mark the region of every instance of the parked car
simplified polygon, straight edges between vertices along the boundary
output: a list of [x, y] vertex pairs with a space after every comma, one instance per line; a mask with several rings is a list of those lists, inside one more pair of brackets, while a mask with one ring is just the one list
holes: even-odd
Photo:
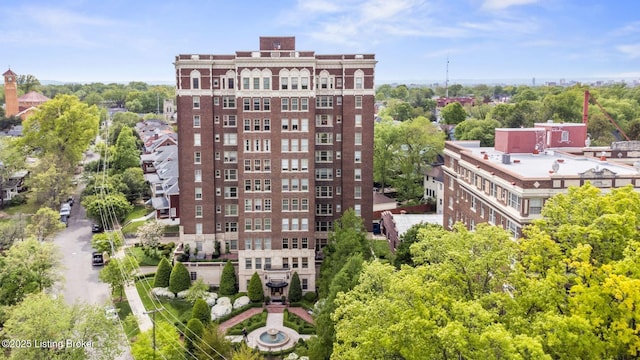
[[108, 264], [109, 260], [109, 256], [107, 252], [93, 252], [92, 255], [92, 265], [95, 266], [102, 266]]
[[92, 223], [92, 233], [102, 233], [104, 230], [103, 226], [99, 224], [94, 223], [93, 225]]
[[74, 204], [74, 199], [71, 195], [67, 200], [67, 203], [71, 206], [75, 205]]

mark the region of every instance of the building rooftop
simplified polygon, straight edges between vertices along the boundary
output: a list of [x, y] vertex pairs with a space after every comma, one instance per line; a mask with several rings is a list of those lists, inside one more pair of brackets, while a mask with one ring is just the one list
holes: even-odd
[[[637, 175], [640, 173], [633, 167], [620, 164], [610, 161], [607, 159], [603, 161], [599, 159], [571, 155], [561, 151], [550, 149], [544, 151], [538, 154], [528, 153], [505, 154], [492, 148], [486, 147], [470, 147], [466, 149], [479, 158], [489, 162], [493, 166], [514, 174], [523, 178], [547, 178], [553, 176], [578, 176], [591, 171], [603, 171], [610, 175]], [[503, 154], [510, 158], [508, 163], [503, 162]], [[553, 166], [557, 163], [557, 171], [554, 172]]]
[[429, 223], [434, 224], [443, 225], [443, 214], [394, 214], [393, 219], [399, 237], [403, 234], [410, 228], [415, 225], [422, 223]]

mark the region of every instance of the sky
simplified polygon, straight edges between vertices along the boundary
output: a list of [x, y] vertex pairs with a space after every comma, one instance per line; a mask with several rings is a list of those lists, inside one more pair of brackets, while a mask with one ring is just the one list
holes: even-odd
[[173, 62], [178, 54], [233, 54], [237, 51], [259, 50], [259, 36], [295, 36], [297, 50], [311, 50], [318, 54], [376, 54], [376, 83], [444, 83], [448, 77], [450, 83], [472, 81], [483, 83], [525, 81], [529, 83], [535, 78], [538, 84], [544, 81], [603, 79], [640, 79], [640, 0], [292, 0], [265, 1], [255, 0], [104, 0], [3, 0], [0, 14], [0, 72], [10, 68], [17, 74], [30, 74], [43, 81], [78, 82], [123, 82], [138, 81], [173, 84], [175, 80]]

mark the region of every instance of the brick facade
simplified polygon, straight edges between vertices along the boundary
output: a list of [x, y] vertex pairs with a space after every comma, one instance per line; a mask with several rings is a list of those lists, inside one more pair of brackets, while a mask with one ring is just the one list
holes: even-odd
[[[316, 55], [311, 51], [296, 51], [294, 37], [260, 37], [260, 51], [239, 51], [234, 55], [180, 55], [176, 57], [177, 110], [180, 177], [181, 240], [207, 253], [212, 251], [217, 240], [227, 252], [238, 253], [239, 290], [244, 291], [252, 273], [259, 272], [264, 283], [286, 281], [296, 270], [309, 291], [315, 289], [316, 253], [326, 242], [331, 225], [348, 208], [356, 208], [368, 230], [372, 228], [373, 178], [374, 71], [375, 55]], [[280, 292], [270, 292], [272, 296], [287, 292], [286, 288]]]

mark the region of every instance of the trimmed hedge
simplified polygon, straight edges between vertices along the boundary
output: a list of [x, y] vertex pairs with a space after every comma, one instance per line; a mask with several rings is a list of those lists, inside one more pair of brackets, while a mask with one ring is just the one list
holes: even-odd
[[154, 280], [153, 288], [160, 287], [164, 288], [169, 286], [172, 270], [171, 264], [169, 262], [166, 258], [162, 258], [159, 263], [157, 267], [156, 273], [157, 275]]
[[266, 326], [266, 321], [268, 313], [265, 308], [262, 313], [253, 316], [240, 323], [235, 325], [227, 330], [227, 335], [242, 335], [242, 330], [243, 328], [250, 332], [259, 328]]
[[219, 292], [219, 296], [230, 296], [238, 292], [238, 288], [237, 277], [232, 263], [228, 260], [223, 269], [221, 276]]
[[300, 334], [315, 334], [316, 330], [315, 326], [307, 322], [303, 319], [285, 309], [283, 319], [283, 325], [292, 329], [296, 331]]
[[169, 282], [169, 290], [176, 294], [184, 290], [188, 290], [191, 285], [191, 280], [189, 272], [185, 266], [181, 262], [176, 262], [171, 272]]
[[208, 325], [211, 321], [211, 311], [208, 305], [205, 300], [201, 299], [197, 299], [195, 302], [191, 313], [192, 319], [199, 319], [203, 325]]
[[293, 303], [299, 302], [302, 298], [302, 291], [301, 284], [299, 276], [297, 272], [294, 272], [292, 276], [289, 290], [288, 295], [289, 300], [292, 304]]

